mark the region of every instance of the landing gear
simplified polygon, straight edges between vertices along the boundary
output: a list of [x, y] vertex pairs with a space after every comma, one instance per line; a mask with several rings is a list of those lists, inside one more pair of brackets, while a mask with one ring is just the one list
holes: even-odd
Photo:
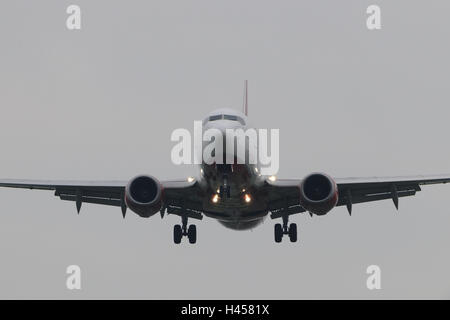
[[279, 223], [275, 224], [274, 229], [274, 234], [275, 242], [279, 244], [282, 240], [284, 234], [288, 235], [291, 242], [296, 242], [297, 240], [297, 227], [296, 223], [294, 223], [288, 224], [288, 218], [287, 216], [283, 216], [283, 226]]
[[219, 189], [219, 194], [221, 198], [229, 198], [231, 197], [231, 193], [230, 186], [220, 186]]
[[289, 237], [291, 242], [296, 242], [297, 240], [297, 225], [295, 223], [291, 223], [288, 231]]
[[282, 241], [283, 233], [282, 225], [278, 223], [276, 224], [275, 225], [274, 230], [275, 238], [275, 242], [280, 243]]
[[194, 225], [190, 225], [188, 229], [187, 235], [188, 237], [189, 243], [193, 244], [196, 243], [197, 234], [196, 230], [196, 226]]
[[181, 240], [183, 236], [187, 236], [190, 244], [195, 244], [197, 239], [197, 235], [196, 226], [194, 225], [189, 225], [189, 227], [187, 227], [187, 218], [186, 216], [182, 216], [182, 225], [176, 225], [174, 226], [173, 235], [174, 243], [177, 244], [181, 243]]
[[176, 225], [175, 224], [173, 233], [174, 239], [174, 243], [177, 244], [181, 243], [181, 241], [183, 234], [182, 230], [181, 225]]
[[230, 198], [231, 196], [231, 192], [230, 187], [228, 184], [228, 176], [229, 175], [225, 174], [223, 176], [223, 185], [219, 187], [219, 194], [221, 198]]

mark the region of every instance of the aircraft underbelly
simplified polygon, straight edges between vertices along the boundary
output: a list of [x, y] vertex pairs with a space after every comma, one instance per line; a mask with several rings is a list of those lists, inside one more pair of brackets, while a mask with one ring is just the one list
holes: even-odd
[[227, 221], [219, 220], [220, 223], [224, 226], [230, 229], [237, 230], [246, 230], [251, 229], [257, 226], [263, 222], [265, 218], [259, 218], [259, 219], [247, 221], [243, 220], [239, 221]]
[[255, 203], [250, 206], [241, 205], [231, 206], [232, 205], [226, 206], [212, 206], [203, 212], [208, 217], [216, 219], [223, 225], [228, 228], [236, 230], [245, 230], [253, 228], [261, 224], [268, 213], [265, 204], [261, 203]]

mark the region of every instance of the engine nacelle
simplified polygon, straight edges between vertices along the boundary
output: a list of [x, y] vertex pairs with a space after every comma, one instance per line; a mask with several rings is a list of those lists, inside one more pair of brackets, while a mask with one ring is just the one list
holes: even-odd
[[303, 179], [300, 185], [300, 203], [305, 210], [317, 215], [324, 215], [336, 206], [338, 199], [338, 191], [337, 186], [334, 180], [326, 174], [318, 173], [313, 173]]
[[161, 210], [162, 204], [162, 189], [161, 185], [157, 179], [151, 176], [141, 175], [143, 176], [138, 176], [130, 180], [125, 190], [125, 201], [128, 208], [137, 214], [142, 217], [149, 217]]

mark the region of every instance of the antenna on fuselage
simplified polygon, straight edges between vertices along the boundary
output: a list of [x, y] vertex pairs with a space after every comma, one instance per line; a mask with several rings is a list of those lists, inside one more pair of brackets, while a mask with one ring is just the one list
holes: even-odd
[[243, 110], [245, 115], [247, 116], [248, 114], [248, 80], [245, 80], [244, 83], [244, 101]]

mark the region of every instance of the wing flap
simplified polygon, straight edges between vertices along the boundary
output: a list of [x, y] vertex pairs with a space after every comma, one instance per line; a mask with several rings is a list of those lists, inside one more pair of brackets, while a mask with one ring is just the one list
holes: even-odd
[[[88, 197], [82, 197], [82, 202], [96, 204], [106, 205], [119, 207], [123, 206], [121, 200], [113, 199], [100, 198]], [[62, 200], [71, 201], [77, 201], [77, 196], [69, 195], [60, 195], [60, 199]]]

